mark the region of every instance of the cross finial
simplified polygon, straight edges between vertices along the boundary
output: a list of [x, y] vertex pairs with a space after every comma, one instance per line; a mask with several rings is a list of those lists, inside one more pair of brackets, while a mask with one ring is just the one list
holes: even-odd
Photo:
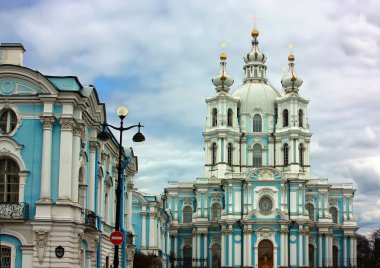
[[288, 46], [290, 50], [290, 54], [293, 54], [293, 50], [294, 46], [292, 43], [289, 43]]
[[255, 13], [251, 19], [253, 21], [254, 29], [256, 29], [256, 24], [259, 19], [256, 15]]
[[227, 46], [227, 42], [226, 44], [225, 40], [223, 40], [220, 45], [220, 46], [222, 50], [222, 53], [224, 51]]

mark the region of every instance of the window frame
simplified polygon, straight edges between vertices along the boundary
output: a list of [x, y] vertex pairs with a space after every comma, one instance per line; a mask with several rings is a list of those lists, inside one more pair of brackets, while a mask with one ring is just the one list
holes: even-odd
[[252, 166], [258, 168], [263, 166], [262, 162], [263, 158], [262, 155], [263, 149], [261, 145], [262, 144], [257, 143], [252, 146]]
[[[187, 205], [183, 207], [182, 212], [182, 222], [185, 223], [192, 223], [192, 219], [193, 209], [191, 206]], [[190, 221], [188, 221], [189, 218], [187, 217], [190, 217]]]
[[[220, 203], [216, 202], [211, 205], [211, 215], [210, 220], [213, 221], [217, 221], [221, 219], [221, 212], [222, 208]], [[215, 214], [216, 211], [216, 216]]]
[[253, 123], [252, 128], [253, 132], [262, 132], [262, 116], [259, 114], [255, 114], [253, 117]]
[[[13, 158], [7, 157], [1, 157], [0, 160], [0, 203], [13, 203], [18, 204], [20, 201], [20, 169], [17, 162]], [[10, 164], [7, 162], [10, 161]]]
[[217, 126], [218, 122], [217, 116], [218, 118], [218, 113], [217, 108], [213, 108], [212, 111], [212, 125], [213, 127]]
[[215, 142], [213, 144], [212, 142], [211, 157], [211, 165], [214, 166], [216, 165], [217, 161], [217, 146]]
[[227, 126], [232, 127], [233, 125], [233, 111], [230, 107], [227, 112]]
[[283, 127], [288, 127], [289, 125], [289, 113], [288, 109], [284, 109], [282, 113]]
[[284, 166], [289, 166], [289, 146], [286, 142], [283, 147], [283, 162]]
[[303, 117], [304, 119], [304, 113], [302, 109], [299, 109], [298, 114], [298, 123], [299, 127], [304, 127], [303, 124], [304, 126], [303, 122], [304, 124], [303, 120], [304, 122]]
[[228, 143], [227, 148], [227, 165], [232, 166], [233, 162], [233, 148], [232, 143]]

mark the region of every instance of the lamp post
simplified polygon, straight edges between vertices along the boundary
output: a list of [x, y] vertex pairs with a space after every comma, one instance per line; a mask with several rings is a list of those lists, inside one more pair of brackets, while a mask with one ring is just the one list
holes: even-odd
[[[138, 132], [133, 136], [132, 140], [136, 143], [141, 143], [145, 141], [144, 135], [140, 132], [140, 128], [143, 127], [141, 124], [124, 127], [123, 122], [124, 118], [128, 115], [128, 111], [127, 107], [123, 106], [119, 106], [116, 112], [120, 119], [120, 126], [116, 127], [106, 123], [103, 124], [103, 131], [98, 134], [97, 137], [99, 140], [104, 142], [110, 139], [111, 135], [108, 130], [108, 126], [109, 127], [118, 131], [119, 131], [119, 149], [118, 164], [117, 168], [118, 172], [118, 181], [116, 191], [116, 211], [115, 228], [116, 232], [120, 230], [120, 209], [121, 195], [122, 189], [121, 190], [122, 183], [121, 185], [122, 175], [122, 153], [123, 149], [122, 144], [122, 136], [123, 132], [133, 128], [138, 127]], [[119, 268], [119, 246], [115, 244], [114, 249], [114, 253], [113, 268]]]

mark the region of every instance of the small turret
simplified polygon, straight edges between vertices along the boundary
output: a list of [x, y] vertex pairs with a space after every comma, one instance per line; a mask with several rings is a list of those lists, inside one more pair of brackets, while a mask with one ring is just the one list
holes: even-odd
[[223, 51], [220, 55], [220, 73], [212, 79], [212, 83], [215, 85], [217, 93], [225, 93], [229, 92], [229, 87], [233, 84], [234, 80], [227, 74], [226, 67], [227, 54]]
[[295, 57], [292, 52], [292, 47], [291, 45], [291, 50], [289, 56], [288, 55], [289, 67], [287, 73], [282, 77], [281, 83], [287, 95], [288, 94], [294, 92], [294, 93], [298, 93], [299, 88], [302, 84], [303, 82], [302, 78], [296, 75], [294, 65]]

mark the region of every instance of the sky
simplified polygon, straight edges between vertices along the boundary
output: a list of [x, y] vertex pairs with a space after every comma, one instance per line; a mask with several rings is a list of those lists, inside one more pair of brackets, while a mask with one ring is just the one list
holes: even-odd
[[[378, 14], [380, 2], [375, 0], [261, 1], [222, 0], [217, 1], [135, 0], [58, 0], [52, 1], [22, 0], [2, 0], [0, 4], [0, 42], [21, 42], [26, 49], [23, 65], [47, 75], [76, 75], [83, 85], [90, 84], [95, 86], [102, 102], [106, 102], [108, 122], [117, 124], [116, 107], [123, 104], [130, 108], [126, 124], [143, 123], [146, 142], [141, 147], [133, 147], [139, 163], [139, 172], [135, 178], [135, 187], [146, 193], [162, 193], [168, 181], [191, 181], [203, 176], [204, 153], [202, 132], [205, 124], [206, 109], [205, 98], [216, 94], [210, 79], [219, 72], [220, 44], [224, 39], [227, 45], [224, 51], [228, 54], [227, 69], [235, 81], [232, 90], [243, 82], [243, 57], [251, 48], [252, 17], [258, 17], [256, 24], [259, 31], [260, 50], [266, 54], [269, 80], [277, 90], [281, 91], [281, 79], [289, 52], [288, 43], [294, 44], [296, 73], [305, 80], [299, 92], [302, 97], [310, 99], [308, 117], [312, 133], [311, 150], [312, 178], [329, 178], [330, 182], [353, 182], [356, 188], [354, 205], [360, 228], [359, 232], [365, 234], [380, 226], [380, 150], [379, 146], [380, 124], [380, 18]], [[129, 131], [124, 138], [124, 146], [134, 146], [130, 141], [134, 133]]]

